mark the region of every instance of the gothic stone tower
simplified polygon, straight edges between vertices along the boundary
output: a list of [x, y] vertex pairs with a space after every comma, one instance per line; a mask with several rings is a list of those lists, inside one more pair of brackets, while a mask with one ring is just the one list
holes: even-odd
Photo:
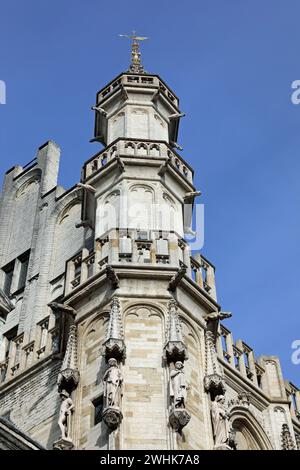
[[278, 357], [264, 357], [256, 361], [252, 349], [240, 339], [234, 345], [231, 332], [219, 321], [231, 315], [222, 311], [217, 299], [214, 266], [199, 252], [193, 257], [184, 235], [189, 226], [194, 198], [199, 194], [193, 184], [193, 170], [175, 149], [181, 113], [178, 98], [159, 76], [146, 73], [141, 64], [137, 38], [133, 37], [132, 61], [129, 71], [120, 75], [96, 94], [94, 140], [103, 143], [105, 148], [84, 163], [80, 183], [67, 191], [57, 185], [60, 150], [54, 142], [48, 142], [39, 148], [35, 159], [24, 168], [16, 166], [5, 174], [0, 210], [0, 292], [1, 372], [0, 395], [0, 448], [117, 449], [294, 449], [300, 446], [300, 392], [294, 385], [283, 380]]

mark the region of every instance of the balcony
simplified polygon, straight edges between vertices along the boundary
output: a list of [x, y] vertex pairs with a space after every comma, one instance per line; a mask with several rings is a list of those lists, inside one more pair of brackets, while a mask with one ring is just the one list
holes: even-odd
[[175, 106], [178, 107], [178, 99], [166, 84], [156, 76], [141, 75], [135, 74], [122, 74], [113, 81], [106, 87], [100, 90], [97, 95], [97, 104], [103, 103], [106, 99], [110, 97], [119, 90], [123, 87], [132, 86], [132, 85], [143, 88], [153, 88], [159, 90], [166, 99]]
[[113, 143], [95, 155], [84, 164], [82, 178], [84, 181], [89, 179], [103, 169], [108, 167], [109, 163], [117, 157], [134, 157], [161, 158], [167, 158], [172, 168], [192, 185], [193, 183], [193, 170], [188, 165], [169, 145], [164, 142], [143, 141], [132, 139], [126, 139], [122, 138], [117, 140]]
[[190, 250], [187, 242], [172, 232], [164, 232], [148, 230], [122, 229], [112, 229], [95, 241], [95, 250], [91, 251], [84, 249], [79, 253], [67, 262], [66, 281], [66, 285], [65, 294], [68, 294], [78, 287], [103, 270], [108, 265], [136, 265], [155, 266], [162, 265], [177, 269], [184, 265], [186, 268], [186, 275], [201, 289], [214, 300], [216, 300], [216, 294], [214, 268], [205, 258], [199, 255], [197, 260], [190, 256]]

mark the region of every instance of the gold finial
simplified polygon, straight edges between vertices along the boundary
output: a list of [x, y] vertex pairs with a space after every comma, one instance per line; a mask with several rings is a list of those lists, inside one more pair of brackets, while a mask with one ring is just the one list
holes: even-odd
[[120, 37], [123, 37], [131, 39], [132, 43], [131, 44], [131, 63], [129, 69], [130, 72], [137, 73], [145, 73], [144, 67], [143, 66], [141, 62], [141, 54], [139, 48], [140, 45], [139, 42], [145, 40], [149, 39], [148, 37], [138, 36], [137, 36], [135, 30], [134, 32], [133, 30], [132, 35], [129, 35], [119, 34]]

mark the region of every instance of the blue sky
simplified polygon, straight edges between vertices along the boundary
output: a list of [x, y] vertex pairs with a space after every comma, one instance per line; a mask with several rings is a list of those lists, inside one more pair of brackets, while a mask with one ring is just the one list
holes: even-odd
[[37, 147], [50, 138], [55, 140], [62, 148], [60, 183], [68, 188], [78, 180], [82, 163], [98, 150], [99, 144], [89, 144], [93, 131], [93, 113], [89, 110], [95, 99], [96, 91], [127, 68], [129, 60], [129, 44], [117, 35], [135, 30], [152, 38], [143, 47], [143, 60], [148, 71], [159, 74], [180, 97], [182, 110], [188, 114], [182, 121], [179, 142], [184, 148], [182, 155], [196, 170], [195, 184], [204, 193], [199, 202], [205, 203], [205, 244], [203, 252], [216, 266], [218, 298], [224, 310], [232, 311], [234, 316], [225, 323], [234, 333], [235, 339], [241, 338], [259, 354], [280, 354], [285, 377], [299, 385], [300, 366], [291, 363], [291, 342], [300, 338], [299, 318], [300, 312], [300, 223], [299, 219], [300, 189], [299, 181], [300, 107], [291, 103], [291, 82], [300, 78], [299, 39], [300, 2], [296, 0], [221, 0], [151, 1], [39, 0], [1, 2], [0, 55], [0, 79], [7, 83], [7, 105], [0, 105], [0, 174], [16, 163], [24, 164], [34, 157]]

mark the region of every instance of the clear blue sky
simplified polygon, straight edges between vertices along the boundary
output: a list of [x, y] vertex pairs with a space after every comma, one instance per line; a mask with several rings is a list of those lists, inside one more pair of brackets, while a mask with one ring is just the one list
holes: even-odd
[[300, 194], [300, 106], [291, 105], [291, 81], [300, 79], [300, 3], [296, 0], [192, 0], [180, 1], [154, 0], [149, 1], [51, 0], [1, 1], [0, 56], [0, 79], [7, 83], [7, 104], [0, 106], [0, 174], [16, 163], [24, 164], [33, 158], [37, 147], [50, 138], [62, 147], [60, 183], [69, 188], [79, 179], [81, 164], [100, 148], [88, 142], [93, 132], [93, 115], [89, 106], [94, 104], [96, 91], [128, 67], [130, 45], [116, 35], [136, 29], [140, 34], [149, 35], [152, 39], [143, 45], [143, 60], [148, 71], [159, 74], [181, 99], [181, 109], [188, 114], [182, 121], [179, 143], [184, 147], [183, 157], [196, 169], [196, 186], [204, 193], [200, 201], [205, 203], [205, 246], [203, 252], [217, 267], [217, 287], [219, 300], [224, 310], [233, 311], [234, 317], [225, 323], [234, 333], [235, 339], [241, 338], [255, 349], [256, 354], [280, 354], [285, 376], [299, 385], [299, 367], [291, 363], [291, 342], [300, 338], [299, 318], [300, 314], [300, 225], [299, 216]]

